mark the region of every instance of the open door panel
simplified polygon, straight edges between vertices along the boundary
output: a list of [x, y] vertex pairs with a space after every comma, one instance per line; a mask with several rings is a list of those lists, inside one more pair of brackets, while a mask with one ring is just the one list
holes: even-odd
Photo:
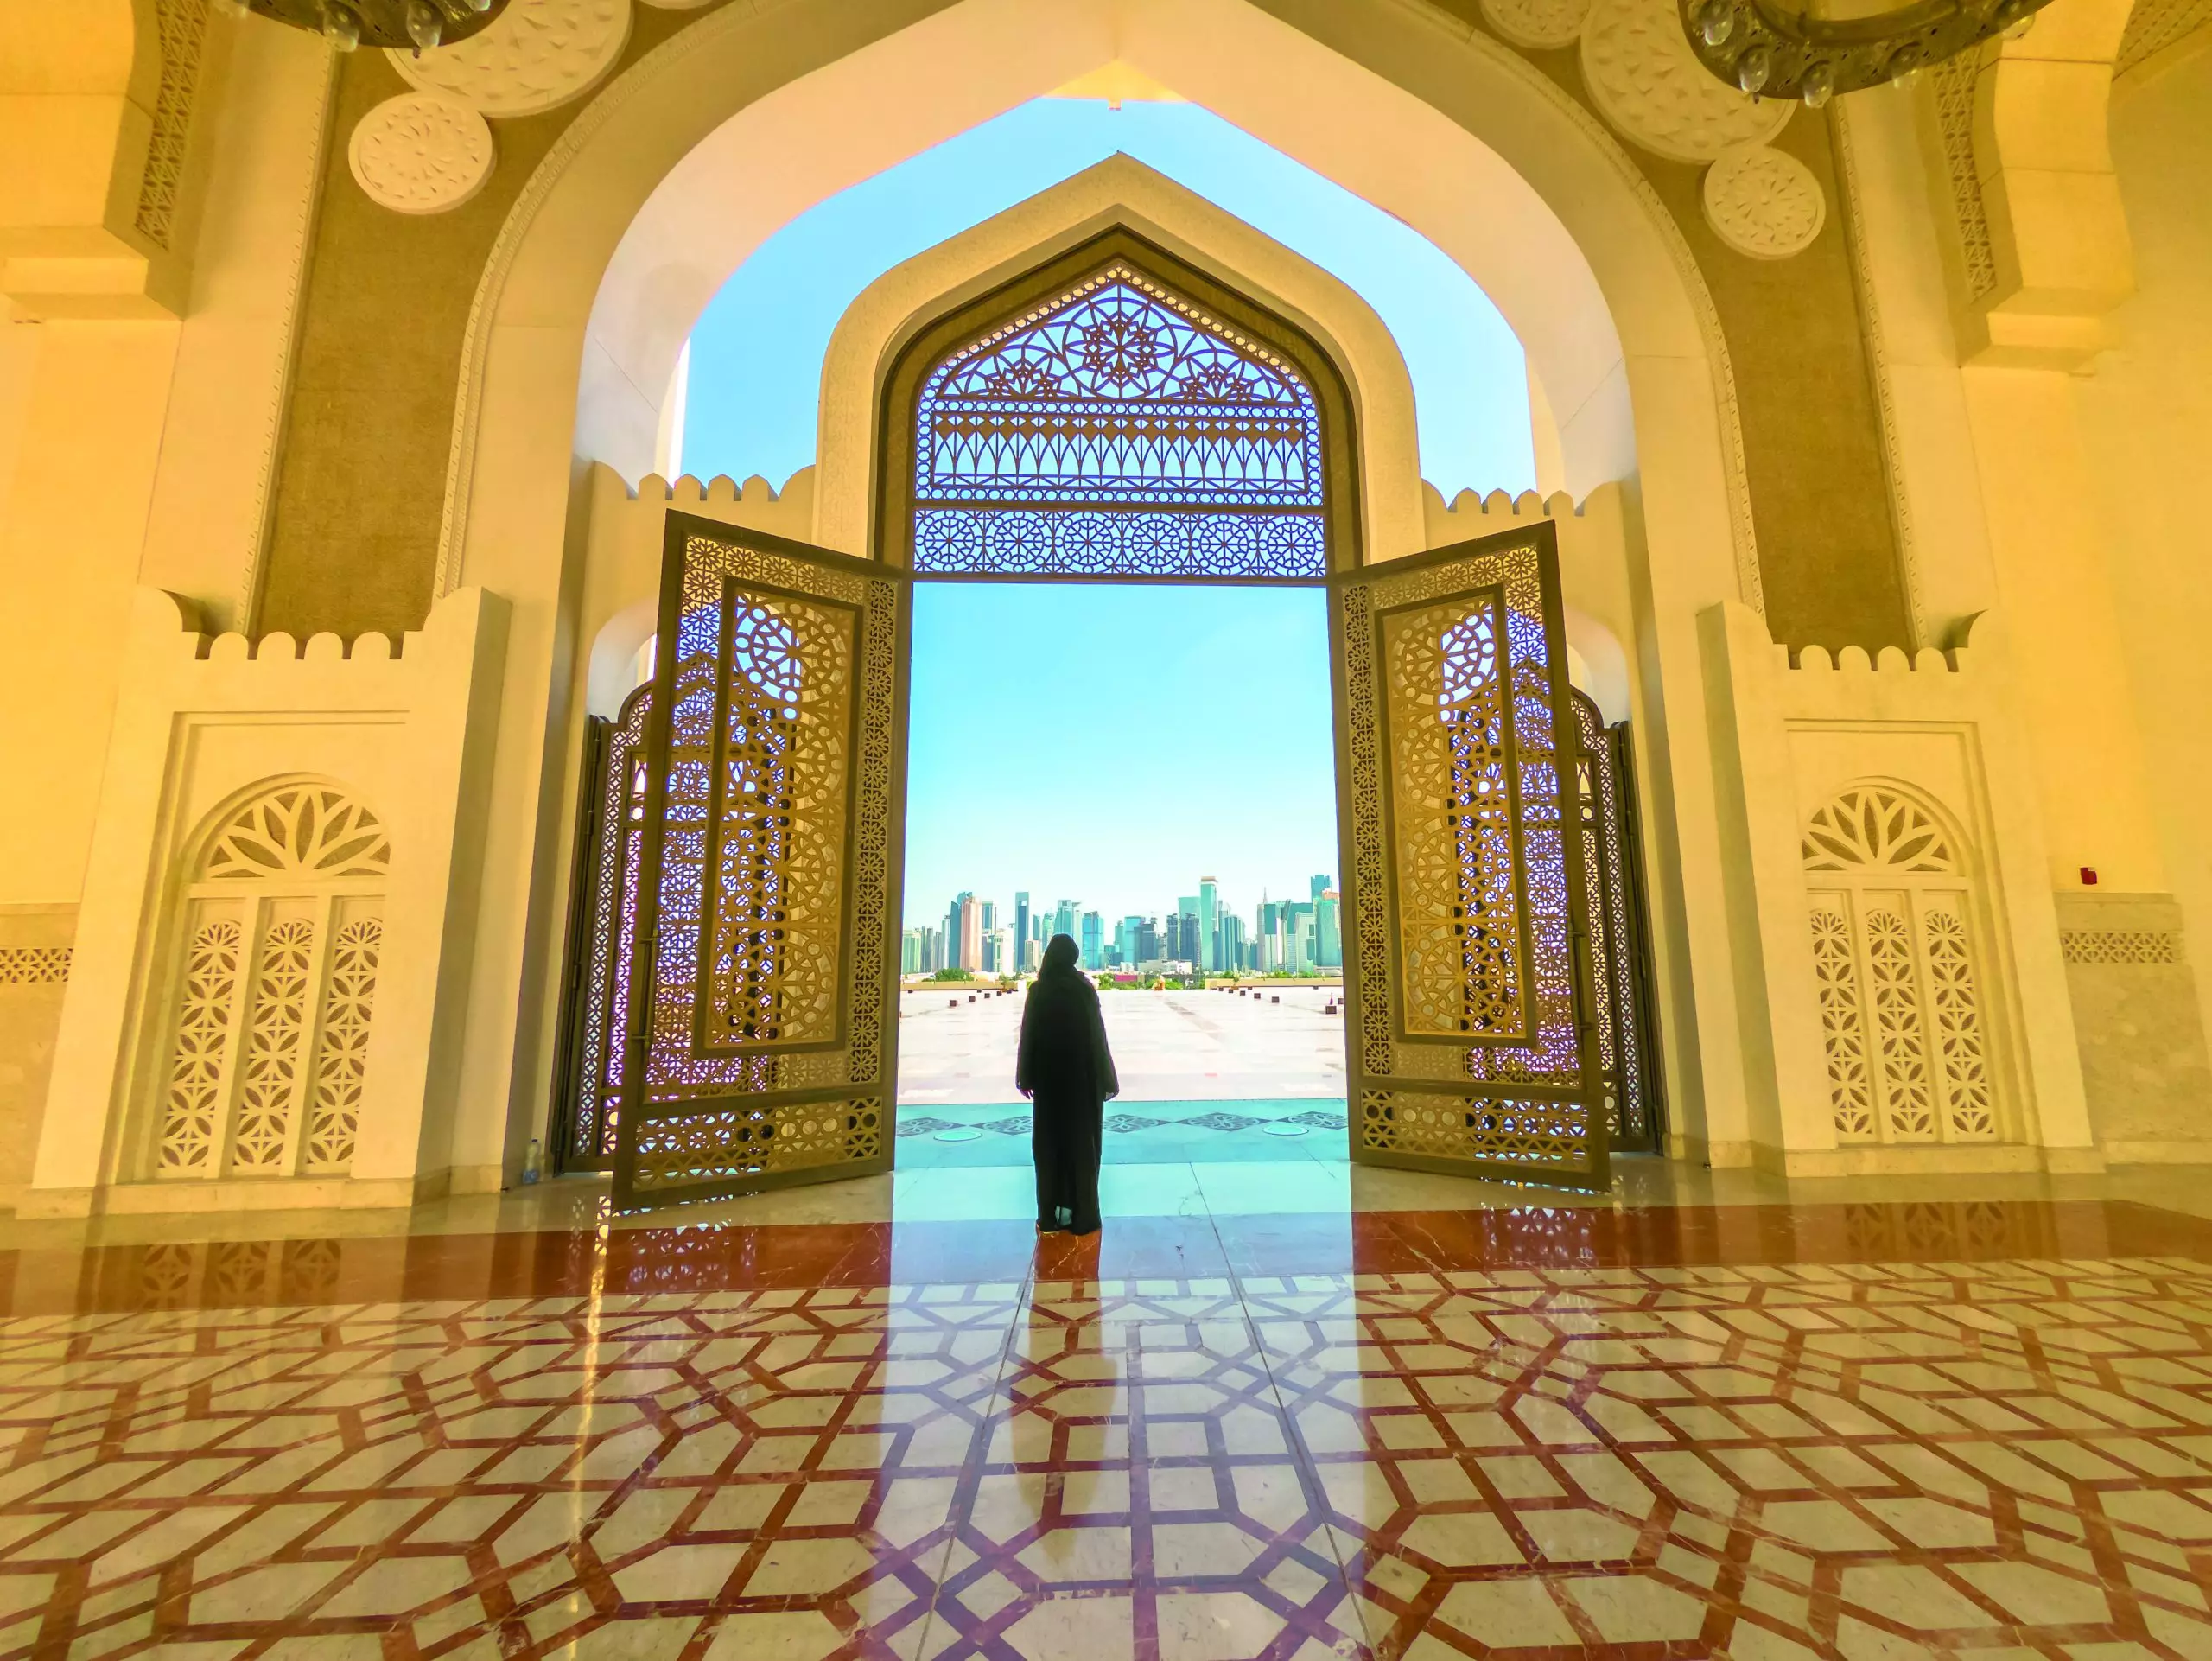
[[625, 1211], [889, 1169], [893, 1143], [899, 966], [895, 944], [906, 735], [904, 665], [910, 625], [910, 579], [894, 569], [674, 512], [668, 519], [645, 771], [647, 786], [613, 1168], [613, 1204]]
[[1330, 581], [1338, 733], [1339, 822], [1346, 886], [1345, 948], [1351, 1155], [1368, 1162], [1592, 1190], [1609, 1186], [1604, 1088], [1597, 1054], [1582, 840], [1575, 832], [1578, 735], [1568, 683], [1554, 532], [1547, 523], [1341, 574]]

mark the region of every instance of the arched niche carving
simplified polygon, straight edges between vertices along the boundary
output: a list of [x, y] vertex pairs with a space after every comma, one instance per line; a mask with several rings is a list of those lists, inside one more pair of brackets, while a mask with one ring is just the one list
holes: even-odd
[[321, 778], [267, 779], [227, 799], [189, 840], [165, 970], [158, 1060], [149, 1071], [138, 1175], [158, 1181], [347, 1175], [358, 1139], [369, 1035], [377, 993], [391, 845], [382, 821], [344, 786]]
[[1836, 1138], [1841, 1145], [1961, 1143], [2009, 1140], [1997, 1078], [1991, 938], [1973, 849], [1961, 830], [1935, 801], [1898, 780], [1871, 778], [1847, 785], [1814, 813], [1803, 826], [1800, 853], [1808, 893], [1810, 940]]

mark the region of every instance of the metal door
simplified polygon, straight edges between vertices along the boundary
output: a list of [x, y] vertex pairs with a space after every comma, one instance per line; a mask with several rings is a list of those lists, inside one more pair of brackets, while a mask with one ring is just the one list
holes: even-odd
[[1591, 1189], [1609, 1186], [1603, 1085], [1598, 1061], [1582, 840], [1575, 832], [1578, 737], [1567, 670], [1554, 531], [1546, 523], [1338, 575], [1330, 580], [1338, 722], [1351, 1152], [1359, 1161]]
[[613, 1173], [613, 1204], [622, 1211], [889, 1169], [893, 1149], [899, 966], [895, 944], [906, 742], [905, 678], [912, 589], [903, 572], [760, 533], [671, 512], [664, 556], [658, 654], [646, 741], [647, 798]]

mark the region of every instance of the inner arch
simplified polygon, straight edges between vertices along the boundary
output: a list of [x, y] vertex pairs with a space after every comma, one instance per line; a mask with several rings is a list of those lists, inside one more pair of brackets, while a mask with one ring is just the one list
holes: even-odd
[[1415, 229], [1193, 104], [1154, 100], [1112, 109], [1100, 99], [1060, 96], [1031, 101], [821, 201], [773, 233], [707, 305], [689, 341], [682, 447], [666, 472], [784, 478], [811, 461], [819, 386], [830, 333], [842, 312], [881, 272], [1111, 157], [1128, 157], [1210, 202], [1344, 283], [1370, 304], [1399, 344], [1415, 386], [1421, 472], [1449, 497], [1462, 487], [1518, 492], [1539, 484], [1524, 353], [1509, 326], [1465, 270]]

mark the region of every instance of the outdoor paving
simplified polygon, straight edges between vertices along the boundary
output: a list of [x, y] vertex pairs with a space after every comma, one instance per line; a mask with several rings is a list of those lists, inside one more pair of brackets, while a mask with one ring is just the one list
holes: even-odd
[[[1324, 1013], [1333, 988], [1268, 987], [1244, 996], [1230, 991], [1110, 991], [1103, 995], [1104, 1019], [1123, 1091], [1108, 1107], [1104, 1156], [1109, 1168], [1278, 1161], [1341, 1163], [1346, 1156], [1343, 1016]], [[901, 1170], [1029, 1166], [1028, 1106], [1012, 1083], [1024, 994], [1004, 996], [949, 986], [910, 991], [902, 997], [897, 1164]]]
[[[1105, 1022], [1122, 1088], [1118, 1103], [1344, 1098], [1345, 1085], [1343, 1016], [1322, 1013], [1333, 989], [1292, 986], [1244, 997], [1228, 991], [1110, 991], [1102, 995]], [[901, 1107], [1020, 1102], [1013, 1076], [1024, 993], [1004, 996], [932, 986], [902, 995], [898, 1098]]]

